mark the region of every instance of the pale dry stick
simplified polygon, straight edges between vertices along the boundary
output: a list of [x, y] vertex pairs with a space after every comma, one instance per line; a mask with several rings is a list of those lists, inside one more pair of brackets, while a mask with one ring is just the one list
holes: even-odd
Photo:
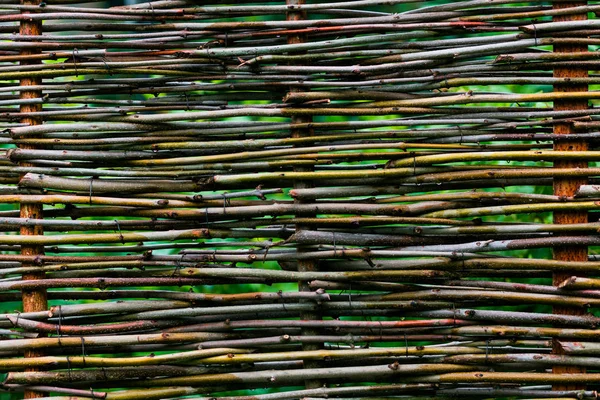
[[[69, 364], [75, 367], [109, 367], [132, 366], [160, 365], [164, 363], [168, 364], [171, 363], [175, 364], [188, 362], [195, 359], [200, 359], [223, 354], [235, 353], [239, 354], [244, 353], [244, 349], [221, 348], [216, 349], [211, 349], [199, 350], [170, 354], [150, 356], [120, 358], [106, 357], [85, 357], [81, 356], [77, 357], [65, 357], [43, 356], [28, 360], [16, 358], [12, 359], [3, 359], [0, 368], [5, 371], [10, 370], [17, 370], [29, 366], [44, 366], [50, 363], [61, 366], [68, 366]], [[11, 379], [7, 383], [30, 383]], [[45, 382], [37, 382], [40, 384]]]
[[[424, 364], [413, 365], [400, 365], [396, 368], [390, 368], [386, 365], [381, 365], [357, 367], [317, 368], [294, 370], [278, 371], [235, 372], [228, 374], [209, 374], [181, 377], [172, 377], [155, 379], [148, 382], [130, 383], [131, 387], [140, 386], [149, 387], [172, 386], [184, 386], [191, 385], [208, 387], [242, 382], [253, 386], [259, 384], [264, 385], [264, 382], [283, 385], [297, 384], [309, 379], [338, 379], [342, 376], [346, 379], [361, 379], [365, 376], [369, 376], [375, 379], [383, 379], [393, 377], [401, 377], [429, 374], [476, 370], [476, 367], [445, 364]], [[20, 382], [27, 383], [27, 375], [23, 374], [24, 380], [9, 378], [9, 382]], [[52, 383], [58, 383], [63, 380], [57, 380]], [[28, 376], [34, 377], [33, 373]], [[15, 376], [13, 372], [10, 377]]]
[[[468, 347], [458, 347], [451, 347], [418, 349], [414, 347], [384, 348], [380, 350], [371, 349], [335, 350], [294, 351], [279, 353], [260, 353], [244, 354], [250, 352], [249, 350], [230, 348], [207, 349], [191, 351], [168, 355], [131, 357], [125, 358], [86, 357], [85, 366], [93, 367], [138, 366], [169, 364], [198, 364], [202, 365], [223, 364], [237, 364], [253, 362], [296, 360], [315, 360], [329, 357], [334, 360], [354, 359], [370, 355], [379, 356], [395, 357], [406, 354], [423, 356], [444, 354], [453, 355], [467, 354], [473, 356], [478, 353], [484, 353], [485, 350]], [[5, 371], [18, 370], [22, 362], [19, 358], [3, 359], [0, 369]], [[24, 381], [28, 375], [27, 373], [21, 374], [17, 372], [11, 374], [6, 383], [39, 384], [44, 382], [38, 381]], [[40, 365], [44, 363], [53, 362], [60, 366], [67, 364], [66, 357], [41, 357], [31, 361]], [[84, 366], [82, 357], [75, 357], [70, 356], [69, 360], [73, 366]], [[48, 383], [57, 383], [51, 377], [58, 374], [48, 374]]]
[[[421, 384], [398, 384], [396, 385], [383, 385], [364, 387], [366, 386], [356, 386], [333, 388], [322, 388], [308, 389], [293, 391], [282, 391], [275, 393], [263, 394], [254, 399], [254, 396], [249, 396], [217, 397], [221, 400], [284, 400], [301, 398], [308, 395], [323, 395], [366, 394], [397, 394], [416, 393], [431, 388], [431, 385]], [[159, 399], [171, 396], [198, 394], [199, 392], [190, 387], [186, 388], [162, 388], [158, 389], [148, 388], [144, 390], [128, 390], [110, 393], [114, 399], [122, 400], [153, 399]], [[57, 400], [82, 400], [78, 398], [70, 398], [58, 397]], [[226, 388], [214, 388], [214, 392], [222, 391]], [[196, 400], [207, 400], [206, 396], [193, 399]]]
[[[102, 11], [104, 13], [122, 15], [151, 15], [156, 17], [173, 15], [197, 13], [218, 14], [229, 14], [265, 12], [285, 12], [291, 9], [299, 11], [320, 10], [326, 10], [330, 8], [351, 8], [351, 9], [381, 5], [393, 5], [407, 3], [413, 3], [417, 0], [356, 0], [331, 3], [307, 4], [295, 4], [292, 8], [288, 5], [253, 5], [249, 6], [241, 5], [230, 6], [226, 8], [220, 7], [215, 7], [197, 6], [175, 9], [153, 9], [151, 8], [141, 9], [142, 4], [136, 4], [137, 8], [131, 7], [114, 7], [109, 9], [97, 8], [99, 9], [57, 6], [45, 6], [46, 9], [52, 11], [73, 11], [91, 13]], [[0, 8], [26, 10], [31, 10], [32, 8], [22, 6], [2, 5]]]
[[600, 279], [572, 276], [558, 283], [558, 287], [563, 289], [570, 290], [594, 290], [600, 288]]
[[19, 385], [3, 384], [4, 388], [12, 392], [24, 391], [29, 390], [29, 391], [46, 392], [53, 392], [77, 397], [78, 396], [85, 398], [100, 399], [105, 399], [107, 395], [107, 392], [69, 388], [53, 386], [43, 385]]
[[[436, 211], [423, 214], [420, 216], [428, 218], [457, 218], [472, 217], [490, 215], [506, 215], [520, 213], [542, 212], [553, 211], [581, 211], [594, 210], [600, 207], [596, 202], [588, 201], [586, 202], [580, 202], [566, 203], [562, 202], [552, 203], [524, 204], [500, 206], [482, 207], [457, 209], [445, 211]], [[591, 229], [595, 226], [584, 222], [572, 224], [576, 226], [569, 227], [565, 227], [566, 230], [574, 230], [578, 227]], [[560, 231], [560, 227], [554, 227], [561, 224], [552, 224], [549, 229], [555, 228]], [[531, 230], [524, 226], [524, 231]]]
[[[203, 332], [189, 333], [173, 333], [166, 334], [160, 333], [140, 334], [102, 335], [98, 336], [86, 335], [85, 340], [90, 347], [117, 346], [136, 344], [180, 344], [188, 342], [199, 342], [207, 340], [218, 340], [237, 336], [236, 334]], [[8, 345], [8, 341], [3, 341], [0, 350], [4, 351], [11, 350], [21, 351], [29, 349], [51, 348], [70, 347], [81, 347], [81, 340], [79, 337], [49, 337], [45, 338], [25, 339], [17, 339], [11, 340], [12, 347]]]
[[561, 306], [588, 307], [595, 307], [600, 305], [600, 300], [587, 297], [564, 296], [560, 294], [539, 294], [502, 291], [451, 289], [442, 289], [436, 288], [429, 290], [419, 290], [406, 293], [394, 293], [386, 295], [361, 297], [357, 296], [356, 301], [393, 300], [401, 301], [411, 298], [415, 300], [438, 301], [447, 301], [464, 302], [475, 301], [479, 303], [492, 303], [497, 305], [504, 304], [548, 304]]
[[499, 383], [508, 381], [517, 383], [565, 385], [594, 384], [600, 377], [600, 375], [595, 373], [571, 373], [554, 374], [530, 372], [495, 372], [479, 371], [475, 373], [470, 372], [464, 373], [452, 373], [409, 378], [404, 381], [408, 383], [414, 382], [425, 383]]

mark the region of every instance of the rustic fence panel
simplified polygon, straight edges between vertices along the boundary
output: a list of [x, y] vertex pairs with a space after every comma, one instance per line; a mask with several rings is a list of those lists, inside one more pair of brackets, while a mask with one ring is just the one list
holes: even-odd
[[0, 365], [2, 398], [105, 399], [113, 400], [191, 398], [228, 400], [492, 398], [595, 399], [600, 380], [600, 297], [598, 215], [600, 204], [599, 108], [594, 107], [600, 96], [598, 2], [481, 0], [447, 1], [388, 0], [239, 2], [171, 0], [121, 4], [0, 0], [0, 268]]

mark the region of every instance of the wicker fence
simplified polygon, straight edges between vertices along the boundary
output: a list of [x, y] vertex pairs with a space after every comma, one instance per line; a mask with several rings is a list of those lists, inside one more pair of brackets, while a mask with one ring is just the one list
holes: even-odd
[[4, 373], [0, 398], [107, 399], [111, 400], [193, 398], [222, 400], [520, 398], [592, 399], [600, 385], [600, 291], [597, 212], [600, 208], [600, 152], [595, 149], [600, 137], [599, 76], [600, 23], [595, 18], [600, 2], [480, 0], [456, 1], [377, 0], [289, 2], [159, 0], [143, 4], [115, 4], [0, 0], [0, 229], [0, 302], [0, 372]]

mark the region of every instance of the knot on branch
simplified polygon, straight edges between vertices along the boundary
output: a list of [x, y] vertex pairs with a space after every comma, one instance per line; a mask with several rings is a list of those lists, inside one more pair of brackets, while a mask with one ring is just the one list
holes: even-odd
[[6, 153], [6, 159], [11, 162], [15, 164], [17, 164], [17, 162], [14, 157], [15, 156], [15, 152], [19, 150], [17, 149], [11, 148], [13, 149], [8, 149]]

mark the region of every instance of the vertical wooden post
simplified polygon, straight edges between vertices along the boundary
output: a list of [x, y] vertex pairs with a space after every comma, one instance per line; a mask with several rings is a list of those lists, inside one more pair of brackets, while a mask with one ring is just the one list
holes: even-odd
[[[554, 259], [564, 261], [588, 261], [588, 250], [586, 246], [570, 246], [554, 248]], [[554, 178], [554, 194], [560, 196], [573, 196], [579, 187], [587, 182], [587, 178]], [[556, 211], [554, 215], [554, 223], [565, 224], [584, 223], [588, 221], [587, 211]], [[588, 149], [588, 144], [583, 140], [568, 140], [555, 140], [554, 149], [561, 151], [584, 151]], [[568, 66], [556, 68], [554, 72], [554, 77], [561, 78], [576, 78], [588, 76], [588, 69]], [[588, 100], [555, 100], [554, 105], [554, 110], [584, 110], [588, 108]], [[569, 44], [558, 44], [554, 46], [554, 51], [563, 53], [584, 52], [588, 51], [587, 45]], [[557, 84], [553, 87], [555, 92], [588, 92], [588, 85]], [[589, 163], [580, 161], [555, 161], [554, 168], [587, 168]], [[552, 311], [556, 314], [579, 315], [584, 314], [585, 310], [577, 307], [567, 307], [555, 306]], [[553, 366], [553, 373], [581, 373], [586, 371], [584, 367], [564, 366]], [[563, 15], [554, 17], [553, 21], [571, 21], [588, 19], [586, 13]], [[574, 132], [570, 123], [557, 123], [554, 127], [554, 134], [567, 135]], [[554, 10], [587, 5], [587, 1], [557, 2], [553, 4]], [[555, 286], [572, 275], [570, 272], [553, 273], [553, 282]], [[583, 389], [585, 385], [554, 385], [553, 390], [566, 390]], [[554, 340], [553, 354], [563, 354], [562, 350]]]
[[[37, 289], [35, 290], [23, 290], [22, 294], [23, 312], [29, 312], [42, 311], [47, 310], [47, 294], [45, 289]], [[43, 217], [43, 206], [38, 204], [20, 204], [20, 214], [21, 218], [30, 218], [37, 219]], [[21, 21], [19, 31], [20, 35], [42, 35], [42, 25], [41, 21], [31, 20]], [[40, 255], [44, 253], [43, 246], [29, 245], [27, 246], [21, 246], [21, 254], [26, 255]], [[43, 234], [43, 230], [42, 226], [22, 226], [20, 229], [20, 235], [39, 235]], [[42, 104], [25, 104], [20, 106], [20, 112], [25, 114], [42, 110]], [[42, 98], [42, 92], [35, 90], [25, 90], [20, 92], [20, 99]], [[24, 78], [20, 80], [20, 86], [41, 85], [41, 79], [37, 78]], [[38, 125], [42, 123], [41, 117], [23, 117], [21, 122], [25, 124], [34, 125]], [[43, 279], [45, 274], [43, 271], [39, 273], [34, 273], [24, 274], [22, 280], [30, 280]], [[27, 390], [24, 393], [24, 398], [37, 398], [47, 396], [47, 393]], [[25, 351], [25, 357], [36, 357], [42, 354], [38, 350]], [[21, 4], [26, 5], [39, 5], [41, 0], [21, 0]], [[21, 51], [22, 55], [38, 54], [40, 51], [36, 49], [25, 49]], [[29, 65], [39, 63], [41, 61], [29, 61], [21, 61], [21, 65]], [[21, 145], [20, 148], [32, 149], [36, 147], [29, 145]], [[20, 166], [27, 166], [31, 164], [21, 161]], [[33, 368], [26, 371], [33, 371], [38, 370]], [[28, 265], [24, 262], [24, 267]]]
[[[286, 0], [286, 5], [291, 8], [286, 14], [286, 20], [291, 21], [302, 20], [306, 19], [306, 11], [295, 10], [291, 7], [304, 4], [306, 0]], [[317, 261], [313, 260], [298, 260], [298, 271], [317, 271]], [[313, 136], [313, 129], [309, 128], [293, 128], [290, 135], [294, 138]], [[288, 44], [304, 43], [306, 40], [306, 35], [300, 33], [288, 35], [287, 40]], [[302, 124], [312, 122], [312, 116], [295, 116], [291, 118], [291, 124]], [[305, 312], [300, 314], [301, 320], [310, 320], [321, 319], [319, 313], [309, 312]], [[294, 189], [308, 188], [313, 186], [312, 182], [304, 180], [299, 180], [294, 182]], [[305, 388], [315, 388], [320, 387], [324, 384], [319, 380], [305, 380]], [[302, 281], [299, 284], [299, 291], [312, 291], [308, 282]], [[319, 344], [315, 344], [307, 343], [302, 346], [304, 350], [316, 350], [320, 348]], [[310, 328], [302, 330], [302, 335], [314, 335], [319, 334], [317, 330]], [[314, 368], [320, 366], [318, 362], [312, 361], [304, 361], [305, 368]], [[313, 170], [312, 168], [300, 167], [295, 167], [293, 171], [309, 172]], [[310, 227], [298, 223], [295, 227], [296, 232], [310, 228]], [[305, 247], [301, 245], [297, 247], [297, 251], [305, 251]], [[296, 199], [295, 198], [294, 203], [301, 203], [305, 201]], [[315, 215], [298, 215], [296, 216], [310, 217]], [[290, 88], [290, 92], [296, 91], [296, 88]]]

